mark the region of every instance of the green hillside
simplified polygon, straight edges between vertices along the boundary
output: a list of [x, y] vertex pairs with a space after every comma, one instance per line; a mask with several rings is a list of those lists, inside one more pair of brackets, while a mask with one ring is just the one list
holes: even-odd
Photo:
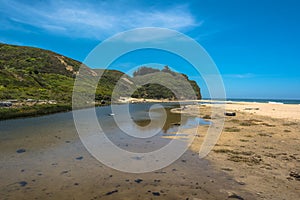
[[[73, 87], [75, 78], [82, 63], [72, 59], [47, 50], [36, 48], [11, 45], [0, 43], [0, 102], [15, 100], [13, 106], [9, 108], [0, 108], [0, 119], [10, 118], [22, 116], [45, 114], [71, 109]], [[110, 104], [112, 93], [115, 86], [119, 79], [125, 79], [129, 82], [137, 80], [141, 74], [131, 77], [119, 71], [113, 70], [105, 70], [99, 82], [95, 96], [95, 100], [97, 104]], [[151, 84], [142, 87], [133, 93], [135, 97], [148, 98], [165, 98], [174, 99], [174, 94], [167, 89], [160, 85]], [[198, 86], [195, 82], [189, 80], [197, 95], [197, 98], [201, 98], [200, 90]], [[104, 70], [98, 69], [93, 70], [88, 68], [92, 73], [98, 74]], [[129, 88], [128, 84], [123, 84], [123, 92]], [[56, 103], [49, 104], [50, 101]], [[121, 93], [116, 96], [121, 96]], [[184, 77], [188, 80], [187, 76]]]
[[[155, 69], [147, 67], [142, 67], [137, 70], [133, 73], [134, 77], [133, 76], [132, 80], [137, 85], [141, 85], [134, 93], [132, 96], [138, 98], [161, 99], [173, 99], [171, 100], [178, 99], [176, 100], [185, 99], [201, 99], [201, 95], [199, 86], [197, 85], [195, 81], [190, 80], [186, 75], [174, 72], [170, 70], [168, 66], [166, 66], [161, 70]], [[141, 84], [148, 82], [150, 83], [143, 85]]]
[[[0, 100], [12, 99], [23, 100], [27, 99], [44, 100], [55, 100], [62, 103], [71, 103], [73, 86], [75, 78], [81, 64], [80, 62], [74, 60], [50, 51], [29, 47], [24, 47], [2, 44], [0, 44]], [[122, 72], [111, 70], [107, 70], [103, 75], [99, 83], [99, 88], [96, 95], [100, 101], [101, 98], [106, 98], [111, 95], [111, 91], [114, 85], [117, 81], [116, 79], [122, 75]]]

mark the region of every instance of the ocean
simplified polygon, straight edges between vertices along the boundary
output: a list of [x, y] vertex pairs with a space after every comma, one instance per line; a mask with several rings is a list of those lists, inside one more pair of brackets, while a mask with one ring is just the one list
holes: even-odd
[[[300, 104], [300, 100], [290, 99], [251, 99], [235, 98], [229, 98], [224, 100], [227, 100], [225, 101], [242, 102], [250, 102], [265, 103], [269, 103], [286, 104]], [[202, 100], [210, 100], [212, 99], [205, 98]], [[214, 99], [216, 100], [220, 100], [221, 102], [221, 99]]]

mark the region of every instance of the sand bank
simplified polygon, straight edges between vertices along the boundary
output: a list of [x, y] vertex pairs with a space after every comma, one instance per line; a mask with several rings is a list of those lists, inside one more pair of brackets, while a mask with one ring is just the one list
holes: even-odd
[[226, 109], [234, 111], [244, 112], [263, 116], [266, 116], [274, 118], [279, 118], [283, 119], [292, 120], [297, 119], [295, 120], [300, 120], [300, 105], [298, 104], [287, 104], [267, 103], [259, 103], [239, 102], [231, 102], [226, 104]]
[[[223, 132], [213, 150], [207, 157], [214, 165], [215, 169], [224, 171], [231, 176], [247, 190], [256, 195], [256, 199], [300, 199], [300, 128], [299, 105], [263, 104], [265, 103], [245, 103], [241, 102], [235, 103], [230, 103], [225, 106], [227, 111], [234, 111], [238, 115], [234, 117], [226, 117]], [[209, 119], [211, 115], [211, 108], [213, 104], [205, 105], [192, 105], [185, 107], [183, 112], [197, 116]], [[193, 152], [198, 153], [208, 127], [199, 126], [198, 134], [190, 148]]]

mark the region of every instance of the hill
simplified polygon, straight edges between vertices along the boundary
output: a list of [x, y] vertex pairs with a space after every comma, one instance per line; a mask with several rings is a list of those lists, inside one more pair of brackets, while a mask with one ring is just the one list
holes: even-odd
[[[0, 119], [21, 116], [44, 114], [71, 109], [72, 95], [74, 81], [79, 72], [78, 71], [82, 63], [64, 56], [50, 51], [37, 48], [11, 45], [0, 43], [0, 101], [10, 101], [14, 102], [12, 107], [8, 108], [0, 108]], [[99, 72], [104, 72], [97, 87], [95, 98], [96, 104], [110, 104], [112, 93], [120, 78], [129, 82], [134, 81], [135, 77], [131, 77], [117, 70], [111, 70], [91, 69], [85, 66], [92, 73], [99, 74]], [[148, 98], [165, 98], [174, 99], [174, 95], [167, 90], [163, 86], [154, 84], [144, 86], [135, 92], [133, 96], [144, 98], [146, 93]], [[200, 90], [196, 83], [189, 80], [193, 86], [197, 94], [197, 98], [201, 98]], [[124, 84], [125, 90], [128, 85]], [[163, 95], [154, 95], [161, 93]], [[121, 93], [117, 95], [122, 96]]]
[[[81, 62], [74, 60], [47, 50], [29, 47], [25, 47], [2, 44], [0, 44], [0, 100], [14, 99], [19, 100], [33, 99], [34, 100], [54, 100], [63, 103], [71, 103], [73, 86], [75, 78], [78, 73], [79, 68], [82, 64]], [[111, 95], [111, 91], [117, 81], [118, 77], [122, 76], [125, 73], [113, 70], [106, 70], [99, 83], [99, 88], [96, 95], [99, 97], [106, 98]]]
[[200, 89], [196, 82], [191, 80], [184, 74], [177, 73], [173, 71], [171, 71], [169, 67], [165, 66], [162, 70], [150, 68], [145, 66], [141, 67], [133, 73], [133, 81], [138, 85], [142, 85], [138, 83], [144, 83], [149, 82], [149, 83], [141, 86], [134, 92], [133, 97], [139, 98], [162, 99], [170, 99], [174, 100], [187, 99], [201, 99]]

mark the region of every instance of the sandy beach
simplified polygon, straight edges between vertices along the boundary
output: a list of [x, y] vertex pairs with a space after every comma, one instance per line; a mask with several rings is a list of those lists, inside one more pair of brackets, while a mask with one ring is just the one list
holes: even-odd
[[[265, 103], [228, 102], [225, 107], [228, 112], [236, 112], [237, 115], [232, 117], [226, 117], [224, 128], [222, 134], [212, 152], [208, 155], [207, 159], [213, 163], [215, 169], [224, 171], [242, 185], [244, 189], [255, 195], [257, 199], [300, 199], [300, 138], [300, 105], [292, 105]], [[192, 105], [185, 107], [183, 112], [206, 118], [209, 120], [213, 104], [204, 104], [202, 105]], [[204, 136], [199, 133], [206, 132], [208, 127], [201, 126], [198, 131], [199, 135], [194, 141], [191, 147], [191, 151], [198, 152], [203, 140]], [[181, 112], [179, 109], [175, 111]]]
[[[296, 113], [299, 109], [299, 105], [277, 105], [246, 103], [239, 102], [226, 104], [226, 110], [236, 112], [236, 116], [226, 118], [222, 134], [215, 147], [205, 159], [199, 159], [198, 153], [209, 125], [200, 125], [195, 139], [189, 150], [179, 159], [168, 167], [153, 172], [142, 174], [135, 174], [119, 172], [104, 165], [90, 155], [79, 140], [70, 113], [66, 113], [22, 120], [16, 120], [11, 122], [21, 123], [17, 132], [11, 135], [9, 122], [2, 121], [2, 126], [9, 126], [8, 131], [2, 133], [0, 157], [0, 193], [1, 199], [139, 199], [187, 199], [191, 200], [210, 199], [300, 199], [300, 150], [299, 141], [300, 119]], [[182, 112], [186, 114], [201, 117], [209, 121], [213, 104], [207, 104], [201, 105], [195, 104], [186, 106], [182, 109], [175, 108], [172, 112]], [[41, 125], [40, 129], [33, 133], [30, 127], [30, 120]], [[176, 136], [170, 134], [164, 138], [175, 139], [184, 139], [185, 135]], [[195, 128], [182, 130], [187, 136], [195, 130]], [[50, 119], [60, 117], [57, 124]], [[13, 136], [19, 131], [21, 134], [17, 137]], [[70, 120], [64, 121], [67, 117]]]

